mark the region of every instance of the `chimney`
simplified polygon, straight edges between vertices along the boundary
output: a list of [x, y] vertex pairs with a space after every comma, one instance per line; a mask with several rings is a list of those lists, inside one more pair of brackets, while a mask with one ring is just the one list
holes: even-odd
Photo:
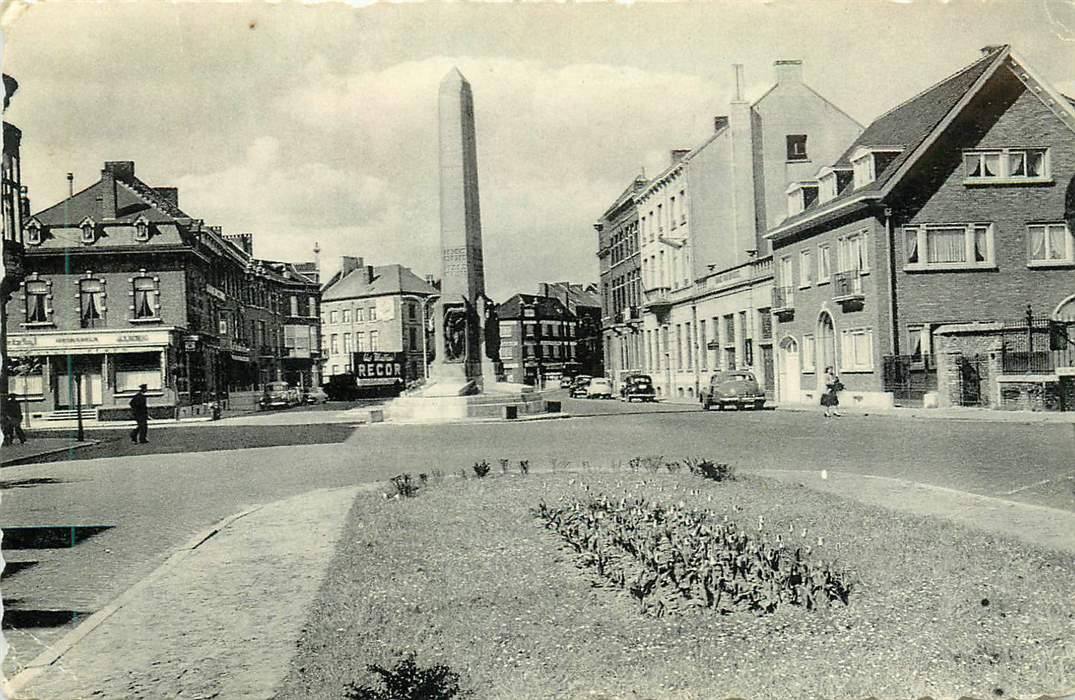
[[714, 132], [719, 132], [723, 129], [727, 127], [729, 123], [729, 117], [726, 115], [719, 115], [714, 117]]
[[101, 175], [101, 179], [96, 197], [99, 216], [101, 220], [106, 220], [115, 219], [117, 211], [116, 196], [116, 178], [115, 171], [108, 167], [114, 163], [106, 163]]
[[743, 68], [742, 64], [733, 64], [734, 75], [735, 79], [735, 91], [733, 103], [739, 103], [743, 102], [743, 98], [742, 94], [743, 90]]
[[435, 276], [428, 272], [425, 276], [425, 282], [431, 287], [435, 287]]
[[341, 278], [346, 276], [356, 269], [363, 265], [363, 259], [359, 257], [347, 256], [341, 256]]
[[155, 187], [154, 190], [160, 197], [168, 202], [174, 207], [178, 208], [178, 189], [174, 187]]
[[135, 172], [135, 163], [132, 161], [106, 161], [104, 165], [104, 171], [111, 173], [116, 179], [127, 180], [134, 178]]
[[374, 266], [368, 265], [364, 267], [363, 272], [365, 283], [368, 284], [372, 282], [374, 275]]
[[690, 153], [690, 149], [675, 149], [671, 151], [671, 163], [674, 164], [680, 161]]
[[803, 81], [801, 60], [778, 60], [774, 62], [775, 74], [777, 84], [801, 84]]

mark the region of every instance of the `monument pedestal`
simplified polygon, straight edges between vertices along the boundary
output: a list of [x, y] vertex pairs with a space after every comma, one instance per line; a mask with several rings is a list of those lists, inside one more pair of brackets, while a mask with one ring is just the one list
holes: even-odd
[[473, 420], [502, 419], [505, 414], [505, 407], [515, 406], [518, 417], [537, 415], [545, 412], [545, 401], [542, 395], [529, 386], [516, 384], [498, 383], [484, 389], [481, 393], [465, 395], [446, 393], [455, 390], [453, 386], [436, 383], [421, 389], [410, 395], [403, 395], [387, 403], [384, 408], [384, 420], [394, 423], [440, 423]]

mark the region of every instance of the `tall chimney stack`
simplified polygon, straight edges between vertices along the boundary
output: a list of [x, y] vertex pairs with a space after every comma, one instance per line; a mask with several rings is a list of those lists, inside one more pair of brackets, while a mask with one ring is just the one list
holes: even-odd
[[802, 64], [802, 60], [778, 60], [774, 62], [775, 77], [777, 84], [798, 84], [803, 82]]

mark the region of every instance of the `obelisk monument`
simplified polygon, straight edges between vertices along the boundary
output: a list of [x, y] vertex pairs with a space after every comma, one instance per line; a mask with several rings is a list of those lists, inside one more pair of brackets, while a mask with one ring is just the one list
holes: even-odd
[[473, 99], [470, 85], [457, 68], [453, 68], [440, 84], [438, 110], [439, 122], [440, 228], [442, 268], [441, 273], [441, 296], [435, 307], [435, 359], [430, 368], [430, 384], [423, 393], [445, 396], [480, 393], [485, 385], [491, 386], [496, 380], [494, 364], [486, 350], [486, 322], [495, 324], [491, 303], [485, 296], [484, 269], [479, 201], [477, 161]]

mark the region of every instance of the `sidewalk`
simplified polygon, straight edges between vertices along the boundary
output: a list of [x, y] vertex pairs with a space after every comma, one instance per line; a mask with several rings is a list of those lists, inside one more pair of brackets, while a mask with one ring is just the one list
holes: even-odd
[[317, 594], [356, 494], [367, 486], [315, 491], [257, 507], [229, 517], [191, 540], [151, 574], [89, 618], [15, 676], [4, 690], [8, 697], [54, 699], [91, 697], [270, 698], [283, 678], [313, 600]]

